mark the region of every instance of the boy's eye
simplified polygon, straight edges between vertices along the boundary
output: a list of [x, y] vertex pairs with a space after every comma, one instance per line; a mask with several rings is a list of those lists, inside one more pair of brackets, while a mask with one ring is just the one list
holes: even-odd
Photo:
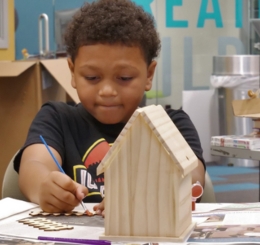
[[85, 79], [90, 81], [94, 81], [98, 79], [98, 77], [94, 76], [86, 76]]
[[125, 81], [129, 81], [133, 79], [133, 77], [119, 77], [120, 80]]

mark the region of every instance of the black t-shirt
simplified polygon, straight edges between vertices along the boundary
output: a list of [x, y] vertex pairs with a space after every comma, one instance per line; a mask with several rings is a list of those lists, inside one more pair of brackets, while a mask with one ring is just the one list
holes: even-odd
[[[104, 174], [96, 176], [96, 168], [107, 152], [125, 125], [124, 123], [120, 123], [111, 125], [101, 123], [88, 113], [81, 104], [75, 106], [71, 106], [61, 102], [49, 102], [44, 104], [31, 124], [25, 144], [19, 152], [14, 161], [14, 169], [19, 172], [20, 161], [23, 150], [29, 145], [42, 142], [39, 136], [42, 135], [49, 146], [57, 150], [62, 159], [62, 167], [67, 175], [77, 182], [86, 186], [89, 190], [89, 195], [83, 200], [86, 202], [100, 202], [104, 195]], [[196, 155], [205, 166], [204, 160], [202, 154], [202, 150], [198, 134], [193, 124], [187, 114], [182, 110], [176, 110], [168, 109], [167, 113], [181, 133]]]

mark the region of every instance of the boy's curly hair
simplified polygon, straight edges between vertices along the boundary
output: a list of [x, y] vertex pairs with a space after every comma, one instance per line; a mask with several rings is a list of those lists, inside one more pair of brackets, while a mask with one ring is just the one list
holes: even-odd
[[102, 43], [103, 44], [121, 44], [129, 46], [139, 46], [143, 52], [145, 60], [149, 66], [152, 60], [158, 56], [161, 46], [159, 36], [156, 30], [153, 17], [130, 0], [99, 0], [91, 3], [86, 3], [73, 18], [66, 31], [65, 36], [65, 41], [67, 52], [70, 57], [74, 61], [80, 46]]

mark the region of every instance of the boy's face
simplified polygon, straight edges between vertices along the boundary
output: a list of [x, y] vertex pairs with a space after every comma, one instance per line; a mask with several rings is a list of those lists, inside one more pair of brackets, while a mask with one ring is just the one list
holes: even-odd
[[72, 85], [77, 91], [79, 98], [86, 110], [90, 113], [99, 121], [105, 124], [113, 124], [121, 122], [127, 122], [139, 104], [144, 94], [144, 91], [150, 90], [152, 85], [152, 81], [156, 65], [154, 60], [148, 68], [143, 55], [139, 47], [129, 47], [121, 45], [95, 44], [80, 47], [74, 63], [69, 59], [68, 61], [72, 76]]

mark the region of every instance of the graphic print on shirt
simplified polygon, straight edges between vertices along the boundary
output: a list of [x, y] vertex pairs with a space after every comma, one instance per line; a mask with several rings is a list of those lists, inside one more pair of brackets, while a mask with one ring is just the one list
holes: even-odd
[[82, 159], [84, 166], [82, 165], [75, 165], [73, 168], [74, 176], [74, 180], [79, 183], [85, 186], [89, 189], [89, 193], [86, 197], [95, 196], [104, 197], [104, 174], [102, 174], [98, 176], [96, 176], [96, 170], [99, 164], [106, 154], [110, 148], [110, 146], [104, 138], [101, 138], [92, 144], [87, 150]]

